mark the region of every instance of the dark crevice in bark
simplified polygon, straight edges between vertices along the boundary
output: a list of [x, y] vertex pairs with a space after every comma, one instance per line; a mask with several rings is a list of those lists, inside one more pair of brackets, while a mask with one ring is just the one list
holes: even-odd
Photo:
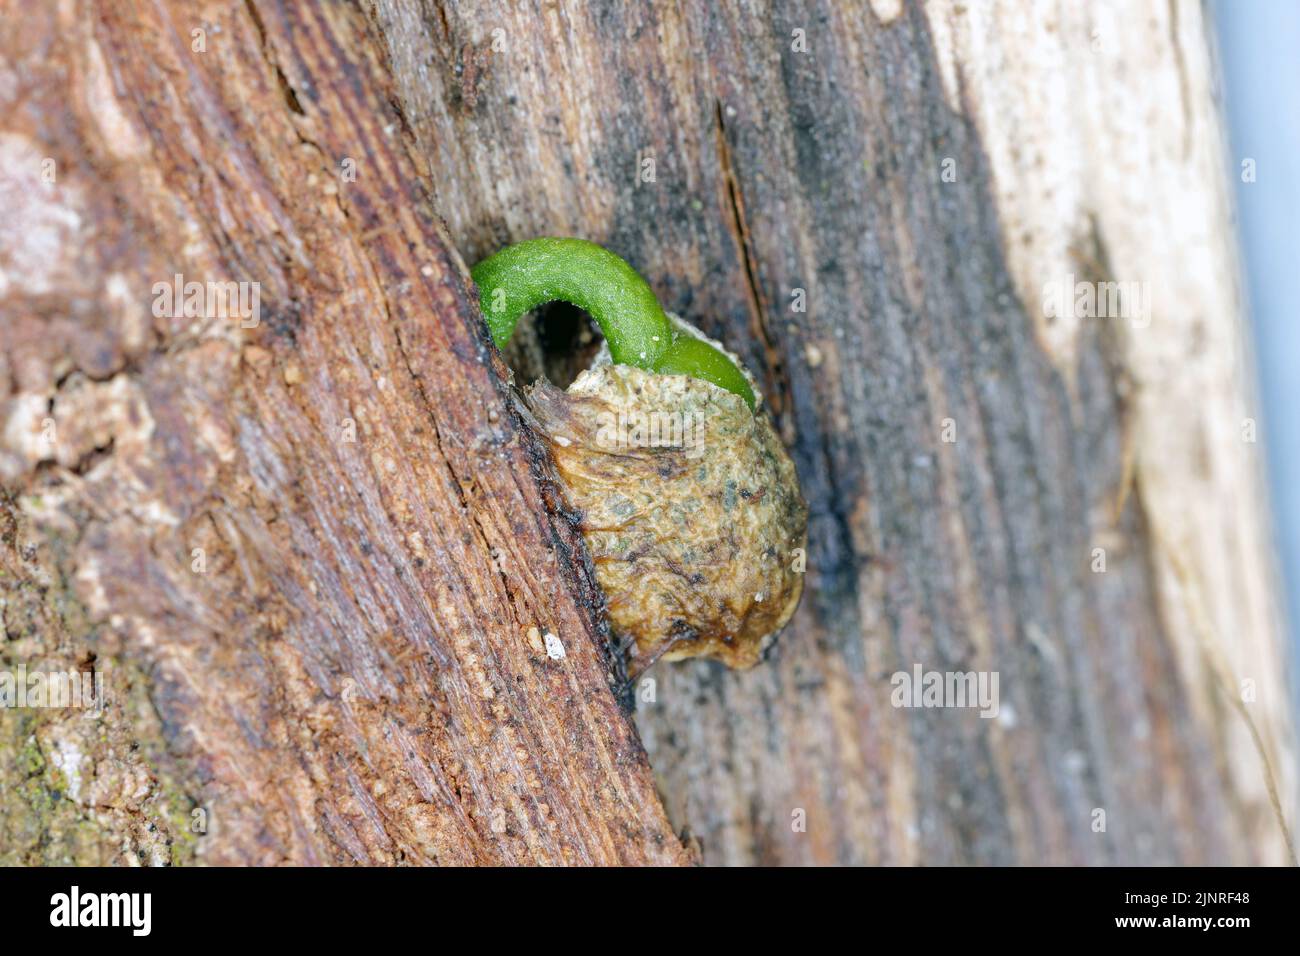
[[720, 100], [714, 99], [714, 107], [717, 153], [727, 206], [726, 222], [736, 247], [743, 269], [752, 327], [757, 339], [762, 343], [767, 375], [764, 376], [765, 390], [775, 417], [789, 406], [790, 387], [780, 350], [772, 340], [765, 299], [757, 275], [757, 261], [751, 244], [749, 227], [744, 212], [744, 203], [734, 167], [723, 114], [723, 107]]

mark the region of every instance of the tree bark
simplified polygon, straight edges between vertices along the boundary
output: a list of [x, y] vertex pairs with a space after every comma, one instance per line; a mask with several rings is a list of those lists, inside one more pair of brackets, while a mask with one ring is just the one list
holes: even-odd
[[[1288, 820], [1296, 807], [1291, 723], [1257, 446], [1243, 441], [1242, 421], [1254, 416], [1207, 26], [1194, 3], [1092, 4], [1075, 13], [1047, 5], [915, 3], [531, 4], [375, 0], [406, 115], [437, 174], [434, 185], [453, 240], [470, 262], [524, 236], [576, 234], [608, 245], [643, 270], [667, 306], [735, 348], [758, 375], [795, 458], [811, 513], [805, 603], [768, 665], [745, 674], [702, 663], [656, 668], [655, 703], [640, 702], [636, 716], [674, 821], [697, 835], [707, 863], [1128, 863], [1279, 862], [1291, 858], [1269, 788]], [[927, 670], [999, 672], [1001, 716], [891, 707], [891, 676], [920, 664]], [[1143, 281], [1152, 289], [1151, 323], [1045, 317], [1043, 287], [1072, 273], [1083, 281]]]
[[[5, 861], [789, 863], [1267, 863], [1288, 861], [1297, 780], [1258, 446], [1242, 438], [1253, 409], [1208, 28], [1195, 4], [1091, 4], [1079, 12], [939, 3], [435, 3], [95, 4], [87, 0], [0, 19], [0, 141], [6, 212], [0, 243], [4, 666], [104, 669], [110, 698], [102, 721], [51, 710], [0, 712], [0, 853]], [[744, 673], [701, 661], [657, 666], [635, 687], [637, 728], [619, 705], [620, 674], [585, 548], [479, 317], [463, 264], [530, 235], [578, 235], [611, 247], [646, 275], [666, 306], [728, 344], [756, 373], [798, 467], [811, 515], [805, 601], [768, 662]], [[153, 315], [153, 288], [178, 273], [187, 280], [260, 282], [261, 323]], [[1147, 283], [1150, 322], [1045, 316], [1044, 288], [1064, 278]], [[967, 709], [894, 707], [892, 676], [923, 670], [998, 674], [998, 717]]]
[[[410, 152], [377, 41], [363, 12], [351, 5], [250, 3], [209, 12], [192, 4], [73, 4], [4, 11], [4, 167], [7, 173], [4, 307], [6, 660], [57, 671], [81, 664], [105, 669], [108, 705], [103, 721], [68, 711], [6, 711], [3, 852], [10, 861], [280, 863], [671, 863], [689, 858], [664, 816], [641, 745], [610, 687], [616, 685], [590, 568], [571, 525], [554, 518], [541, 449], [521, 423], [462, 266], [428, 205], [429, 170]], [[154, 317], [154, 284], [183, 280], [260, 282], [260, 323], [236, 317]], [[42, 181], [43, 158], [54, 159], [55, 181]]]

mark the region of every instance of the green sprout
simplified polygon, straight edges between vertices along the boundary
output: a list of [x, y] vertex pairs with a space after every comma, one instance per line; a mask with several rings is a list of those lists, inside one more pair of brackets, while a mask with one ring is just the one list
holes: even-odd
[[647, 282], [622, 258], [593, 243], [576, 238], [537, 238], [510, 245], [477, 264], [471, 271], [492, 337], [499, 348], [508, 342], [521, 315], [550, 301], [565, 301], [586, 311], [598, 324], [608, 344], [612, 361], [657, 373], [686, 375], [707, 381], [742, 397], [753, 411], [756, 399], [747, 378], [730, 358], [712, 345], [687, 334], [676, 332]]

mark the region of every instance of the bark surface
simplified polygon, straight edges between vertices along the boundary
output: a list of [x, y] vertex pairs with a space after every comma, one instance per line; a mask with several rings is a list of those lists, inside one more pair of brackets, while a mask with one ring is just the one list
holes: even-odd
[[[688, 859], [658, 800], [643, 749], [617, 698], [588, 561], [568, 522], [552, 519], [543, 451], [520, 421], [465, 275], [428, 202], [429, 176], [395, 110], [381, 42], [362, 10], [346, 4], [10, 4], [0, 19], [0, 164], [5, 172], [0, 378], [4, 400], [4, 664], [53, 671], [92, 666], [106, 673], [105, 718], [63, 709], [11, 710], [0, 717], [0, 848], [6, 862], [415, 863], [671, 863]], [[155, 283], [259, 282], [259, 318], [155, 311]]]
[[[1259, 454], [1242, 425], [1254, 416], [1208, 30], [1196, 4], [1099, 2], [1080, 9], [931, 2], [497, 3], [420, 1], [19, 4], [0, 3], [0, 573], [5, 633], [0, 668], [101, 669], [109, 695], [102, 720], [54, 709], [0, 711], [0, 861], [428, 863], [1284, 863], [1296, 800], [1293, 741]], [[811, 509], [804, 602], [767, 663], [743, 674], [703, 661], [658, 665], [634, 687], [636, 727], [618, 704], [619, 672], [591, 567], [541, 443], [524, 422], [476, 307], [463, 264], [532, 235], [579, 235], [614, 249], [647, 277], [665, 305], [738, 353], [759, 378]], [[894, 674], [926, 671], [998, 674], [997, 717], [966, 708], [893, 707]], [[1043, 292], [1066, 281], [1145, 283], [1148, 319], [1048, 317]], [[154, 314], [155, 284], [257, 281], [261, 318]]]
[[[434, 168], [439, 209], [467, 261], [531, 235], [578, 235], [609, 246], [645, 273], [665, 305], [739, 353], [759, 379], [797, 464], [811, 513], [804, 603], [768, 665], [744, 674], [703, 662], [655, 667], [655, 703], [640, 700], [636, 716], [673, 820], [698, 837], [707, 863], [1166, 863], [1283, 861], [1291, 859], [1270, 790], [1289, 821], [1297, 803], [1283, 648], [1259, 459], [1246, 423], [1254, 419], [1210, 36], [1195, 3], [992, 4], [787, 2], [580, 4], [374, 0], [409, 123]], [[1001, 713], [892, 707], [892, 674], [925, 671], [999, 673]], [[1070, 277], [1146, 284], [1149, 319], [1047, 317], [1044, 290]]]

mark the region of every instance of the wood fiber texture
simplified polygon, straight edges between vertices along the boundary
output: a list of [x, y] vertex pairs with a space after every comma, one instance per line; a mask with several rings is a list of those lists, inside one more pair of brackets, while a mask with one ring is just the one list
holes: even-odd
[[[0, 395], [2, 411], [4, 666], [103, 668], [109, 701], [103, 721], [57, 709], [0, 714], [0, 852], [5, 862], [412, 863], [677, 863], [690, 859], [667, 822], [633, 725], [618, 704], [589, 563], [569, 523], [552, 519], [542, 446], [522, 427], [463, 268], [429, 205], [429, 176], [396, 112], [381, 40], [360, 6], [251, 0], [246, 3], [7, 3], [0, 18], [0, 141], [5, 203], [0, 249]], [[154, 283], [260, 282], [260, 319], [156, 315]]]
[[[655, 702], [638, 702], [637, 718], [673, 821], [697, 837], [706, 863], [1244, 863], [1290, 859], [1281, 821], [1295, 814], [1295, 777], [1283, 651], [1256, 446], [1241, 442], [1239, 426], [1253, 411], [1208, 28], [1194, 3], [990, 4], [863, 2], [590, 3], [372, 0], [408, 121], [433, 170], [436, 201], [454, 241], [470, 263], [508, 242], [539, 235], [577, 235], [609, 246], [645, 274], [665, 305], [741, 354], [766, 394], [797, 465], [811, 514], [804, 603], [768, 664], [741, 674], [701, 661], [655, 667]], [[893, 708], [891, 675], [924, 670], [998, 672], [1002, 707], [994, 720], [969, 710]], [[1043, 289], [1068, 274], [1093, 283], [1136, 280], [1152, 287], [1149, 320], [1048, 318]], [[1247, 679], [1259, 695], [1243, 705], [1237, 685]]]
[[[1294, 745], [1258, 446], [1241, 440], [1254, 408], [1208, 27], [1195, 3], [992, 4], [827, 0], [693, 2], [176, 0], [0, 2], [0, 666], [103, 672], [108, 693], [102, 720], [54, 709], [0, 711], [0, 863], [466, 863], [738, 864], [1273, 863], [1295, 860], [1284, 827], [1297, 808]], [[549, 459], [491, 345], [464, 268], [508, 242], [540, 235], [580, 235], [625, 256], [671, 310], [737, 352], [755, 376], [798, 471], [810, 514], [804, 601], [767, 661], [744, 673], [702, 661], [657, 664], [633, 689], [634, 724], [592, 566]], [[914, 670], [998, 675], [998, 711], [893, 706], [893, 676]], [[1063, 279], [1139, 283], [1150, 310], [1117, 320], [1048, 315], [1044, 290]], [[156, 285], [257, 282], [259, 318], [158, 313]]]

